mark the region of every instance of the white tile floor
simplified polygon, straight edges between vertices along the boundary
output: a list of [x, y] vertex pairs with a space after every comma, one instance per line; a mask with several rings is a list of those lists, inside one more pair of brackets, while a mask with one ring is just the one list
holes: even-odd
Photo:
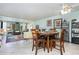
[[[35, 53], [35, 49], [33, 52], [32, 49], [32, 41], [30, 40], [24, 41], [26, 40], [22, 40], [20, 41], [8, 43], [6, 45], [1, 47], [0, 50], [0, 55], [34, 55]], [[79, 45], [77, 44], [73, 44], [65, 42], [65, 51], [64, 55], [79, 55]], [[39, 49], [38, 51], [38, 55], [60, 55], [60, 54], [59, 50], [53, 49], [52, 52], [48, 53], [47, 54], [47, 49], [44, 53], [43, 49]]]

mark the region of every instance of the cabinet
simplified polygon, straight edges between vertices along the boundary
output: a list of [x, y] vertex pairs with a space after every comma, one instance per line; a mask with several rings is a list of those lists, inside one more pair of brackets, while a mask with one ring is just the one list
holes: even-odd
[[71, 22], [73, 23], [70, 25], [72, 25], [71, 29], [71, 33], [72, 43], [74, 43], [79, 44], [79, 21], [76, 20]]

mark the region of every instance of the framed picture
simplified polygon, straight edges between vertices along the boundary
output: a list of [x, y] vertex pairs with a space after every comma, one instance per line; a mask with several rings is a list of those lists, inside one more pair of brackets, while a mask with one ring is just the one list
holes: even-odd
[[62, 28], [62, 19], [54, 19], [54, 27], [58, 29]]
[[51, 20], [47, 20], [47, 26], [52, 26], [52, 20], [50, 19]]

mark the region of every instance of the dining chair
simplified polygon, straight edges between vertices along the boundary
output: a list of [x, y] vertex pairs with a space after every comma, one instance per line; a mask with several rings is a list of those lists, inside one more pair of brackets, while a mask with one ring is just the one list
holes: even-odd
[[[61, 37], [60, 37], [60, 52], [61, 52], [61, 55], [63, 54], [63, 51], [65, 52], [65, 48], [64, 48], [64, 31], [65, 31], [65, 29], [62, 29], [62, 31], [61, 31]], [[62, 50], [64, 50], [62, 51]]]
[[33, 41], [32, 52], [36, 43], [37, 36], [36, 33], [36, 29], [33, 29], [31, 30], [32, 32]]
[[[61, 31], [60, 38], [57, 40], [55, 40], [56, 42], [55, 46], [59, 46], [60, 47], [59, 51], [60, 49], [60, 53], [62, 56], [64, 51], [65, 53], [64, 42], [64, 35], [65, 29], [62, 29]], [[58, 43], [59, 41], [59, 45]]]
[[38, 48], [40, 48], [42, 46], [44, 49], [45, 51], [45, 46], [44, 48], [45, 44], [45, 40], [42, 38], [40, 38], [40, 34], [38, 30], [34, 29], [32, 29], [33, 42], [32, 51], [34, 50], [34, 46], [36, 48], [35, 53], [36, 56], [37, 54]]
[[50, 28], [50, 32], [51, 32], [53, 33], [51, 34], [49, 36], [49, 42], [51, 52], [53, 47], [54, 49], [55, 47], [56, 42], [55, 44], [56, 35], [58, 34], [53, 34], [54, 33], [53, 32], [57, 32], [55, 28], [51, 29]]

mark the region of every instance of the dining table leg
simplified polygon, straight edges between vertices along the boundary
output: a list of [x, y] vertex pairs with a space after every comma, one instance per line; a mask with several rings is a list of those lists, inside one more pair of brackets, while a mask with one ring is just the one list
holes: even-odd
[[49, 35], [47, 38], [47, 48], [49, 54]]

